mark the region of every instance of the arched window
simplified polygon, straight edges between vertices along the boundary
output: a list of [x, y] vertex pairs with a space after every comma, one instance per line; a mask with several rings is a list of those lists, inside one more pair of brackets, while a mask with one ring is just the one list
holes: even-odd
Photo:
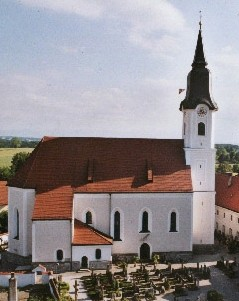
[[97, 260], [101, 259], [101, 249], [96, 249], [95, 253], [95, 257]]
[[13, 238], [18, 240], [19, 238], [19, 225], [20, 227], [19, 222], [19, 213], [18, 209], [15, 208], [14, 211], [14, 225]]
[[89, 210], [86, 214], [86, 224], [92, 224], [92, 214]]
[[56, 253], [57, 261], [59, 261], [63, 260], [63, 250], [59, 249], [59, 251], [58, 249]]
[[117, 241], [121, 240], [120, 237], [120, 214], [117, 210], [114, 215], [114, 240]]
[[205, 124], [203, 122], [199, 122], [201, 123], [198, 123], [198, 135], [203, 136], [205, 136]]
[[148, 212], [146, 211], [144, 211], [142, 215], [142, 231], [140, 232], [149, 232], [148, 225]]
[[176, 212], [171, 212], [170, 219], [170, 232], [177, 232], [177, 217]]
[[82, 268], [88, 268], [88, 257], [87, 256], [83, 256], [82, 258], [81, 265]]
[[222, 228], [222, 233], [226, 234], [225, 233], [225, 225], [223, 225]]

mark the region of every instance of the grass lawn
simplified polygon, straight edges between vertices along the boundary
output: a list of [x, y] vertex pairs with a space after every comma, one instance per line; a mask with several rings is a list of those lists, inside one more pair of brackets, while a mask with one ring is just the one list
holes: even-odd
[[35, 149], [33, 148], [0, 148], [0, 167], [6, 167], [11, 165], [11, 161], [13, 156], [17, 153], [21, 152], [25, 152], [29, 153], [33, 151]]

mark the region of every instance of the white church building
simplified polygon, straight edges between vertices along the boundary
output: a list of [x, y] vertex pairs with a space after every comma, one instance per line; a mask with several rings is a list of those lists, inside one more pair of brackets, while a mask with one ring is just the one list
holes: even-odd
[[190, 252], [194, 249], [206, 248], [214, 245], [215, 201], [215, 157], [213, 123], [213, 114], [218, 108], [212, 97], [210, 83], [210, 71], [206, 68], [207, 64], [204, 54], [200, 27], [192, 69], [188, 74], [186, 98], [179, 104], [182, 115], [182, 139], [95, 138], [62, 138], [44, 137], [30, 156], [26, 163], [8, 184], [9, 206], [9, 253], [26, 257], [30, 256], [33, 263], [42, 263], [66, 265], [73, 269], [80, 266], [85, 267], [94, 262], [106, 262], [117, 256], [138, 256], [143, 259], [151, 258], [153, 253], [181, 252]]

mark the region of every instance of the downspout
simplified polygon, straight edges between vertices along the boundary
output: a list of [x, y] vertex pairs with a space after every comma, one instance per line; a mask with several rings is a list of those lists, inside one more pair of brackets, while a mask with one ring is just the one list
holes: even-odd
[[70, 267], [72, 272], [72, 234], [73, 230], [72, 225], [72, 218], [70, 224], [71, 222], [71, 229], [70, 233], [71, 231], [70, 235], [71, 237], [70, 236], [71, 240], [71, 262]]
[[112, 203], [111, 194], [110, 192], [109, 195], [109, 235], [111, 235], [111, 210], [112, 206], [111, 201]]

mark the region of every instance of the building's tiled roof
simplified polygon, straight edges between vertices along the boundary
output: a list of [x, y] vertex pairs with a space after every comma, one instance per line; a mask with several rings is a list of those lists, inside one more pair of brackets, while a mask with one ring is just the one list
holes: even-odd
[[109, 236], [84, 223], [76, 219], [74, 221], [74, 236], [73, 240], [72, 245], [112, 245], [112, 241], [113, 241], [112, 237]]
[[35, 220], [45, 220], [58, 219], [56, 220], [63, 219], [72, 219], [73, 193], [71, 187], [67, 186], [63, 186], [46, 192], [42, 192], [42, 194], [39, 190], [36, 196], [32, 219]]
[[183, 145], [183, 140], [114, 138], [56, 138], [44, 137], [42, 140], [31, 154], [26, 163], [9, 183], [9, 186], [36, 189], [36, 203], [33, 218], [55, 218], [59, 217], [66, 218], [71, 216], [72, 204], [71, 194], [76, 193], [127, 192], [192, 192], [191, 170], [189, 166], [186, 166]]
[[5, 181], [0, 181], [0, 206], [3, 206], [8, 205], [8, 189], [6, 185], [7, 185], [7, 182]]
[[216, 174], [216, 205], [225, 208], [239, 213], [239, 176], [232, 176], [229, 174]]

